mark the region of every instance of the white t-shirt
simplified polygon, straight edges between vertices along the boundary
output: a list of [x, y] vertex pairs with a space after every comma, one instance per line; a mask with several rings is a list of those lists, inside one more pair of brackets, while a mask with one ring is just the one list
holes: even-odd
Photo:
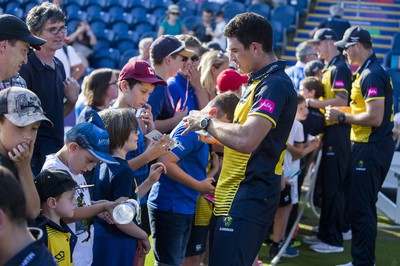
[[78, 65], [82, 64], [82, 60], [77, 53], [74, 47], [73, 47], [69, 45], [67, 46], [68, 58], [64, 51], [63, 47], [56, 51], [55, 56], [56, 57], [62, 62], [65, 69], [66, 74], [66, 78], [71, 77], [71, 68]]
[[[293, 146], [295, 142], [296, 143], [304, 143], [304, 138], [303, 125], [295, 119], [289, 136], [288, 143]], [[300, 159], [292, 161], [292, 154], [287, 150], [284, 159], [284, 171], [285, 177], [290, 176], [295, 173], [300, 169]], [[297, 183], [298, 175], [296, 175], [289, 180], [292, 184], [291, 188], [291, 192], [292, 204], [298, 203], [298, 195], [297, 188], [298, 184]]]
[[213, 32], [213, 34], [218, 36], [220, 37], [214, 37], [212, 38], [212, 42], [217, 43], [220, 45], [221, 49], [225, 50], [226, 48], [226, 38], [223, 33], [223, 31], [226, 25], [226, 23], [227, 22], [223, 21], [217, 24], [216, 24], [215, 28]]
[[[67, 224], [70, 228], [78, 237], [77, 242], [73, 254], [73, 260], [75, 266], [87, 266], [92, 264], [92, 252], [94, 232], [94, 226], [89, 226], [87, 220], [82, 220], [74, 223]], [[55, 154], [51, 154], [46, 156], [46, 160], [43, 166], [42, 170], [47, 169], [59, 169], [68, 171], [71, 175], [78, 185], [87, 185], [86, 181], [83, 175], [80, 174], [76, 175], [72, 174], [67, 166], [58, 159]], [[86, 187], [85, 189], [80, 189], [76, 191], [76, 198], [78, 203], [78, 207], [87, 206], [91, 205], [91, 200], [89, 191]]]

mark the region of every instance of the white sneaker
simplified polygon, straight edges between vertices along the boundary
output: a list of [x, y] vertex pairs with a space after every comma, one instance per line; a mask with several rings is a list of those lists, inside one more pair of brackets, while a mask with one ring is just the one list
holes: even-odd
[[349, 263], [337, 265], [335, 266], [353, 266], [352, 262], [349, 262]]
[[320, 239], [315, 235], [314, 236], [304, 237], [303, 240], [304, 243], [312, 245], [322, 243]]
[[313, 232], [318, 233], [319, 231], [319, 226], [313, 226], [311, 230]]
[[337, 253], [345, 251], [343, 247], [335, 246], [330, 245], [323, 242], [320, 242], [322, 243], [312, 245], [311, 244], [310, 249], [314, 250], [315, 252], [322, 253]]
[[351, 240], [352, 238], [352, 232], [350, 228], [347, 232], [342, 232], [343, 240]]

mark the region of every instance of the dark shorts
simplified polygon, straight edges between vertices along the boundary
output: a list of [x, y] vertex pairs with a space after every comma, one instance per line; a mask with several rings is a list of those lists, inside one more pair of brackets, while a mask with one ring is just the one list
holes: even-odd
[[148, 208], [148, 211], [152, 236], [153, 240], [152, 247], [155, 259], [155, 265], [181, 265], [185, 257], [187, 244], [189, 239], [191, 229], [194, 215], [179, 214], [161, 211], [156, 209]]
[[217, 218], [212, 246], [210, 253], [210, 259], [209, 266], [234, 265], [252, 265], [253, 262], [261, 247], [264, 240], [266, 239], [269, 228], [272, 224], [263, 225], [236, 218], [221, 216]]
[[280, 197], [279, 207], [284, 207], [290, 205], [292, 203], [291, 196], [291, 186], [287, 184], [282, 192], [281, 190]]
[[141, 205], [141, 222], [140, 226], [149, 236], [151, 235], [151, 231], [150, 226], [148, 212], [147, 204], [146, 203]]
[[195, 226], [193, 225], [189, 239], [189, 241], [186, 248], [186, 257], [189, 257], [203, 254], [205, 252], [208, 233], [210, 227], [208, 226]]

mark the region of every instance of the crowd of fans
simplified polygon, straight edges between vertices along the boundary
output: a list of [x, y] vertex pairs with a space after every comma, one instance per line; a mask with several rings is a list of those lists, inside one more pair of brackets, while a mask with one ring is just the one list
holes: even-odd
[[[376, 59], [370, 34], [361, 27], [348, 25], [339, 33], [328, 23], [342, 23], [340, 6], [331, 9], [332, 17], [310, 34], [310, 39], [296, 48], [297, 63], [289, 68], [274, 55], [271, 24], [262, 16], [248, 12], [236, 16], [227, 24], [224, 13], [203, 8], [201, 21], [188, 29], [180, 18], [180, 6], [169, 4], [156, 36], [142, 38], [139, 43], [139, 54], [127, 60], [121, 69], [94, 68], [90, 64], [98, 40], [90, 25], [82, 20], [68, 36], [67, 17], [60, 4], [44, 2], [29, 9], [25, 22], [13, 15], [0, 14], [0, 163], [0, 222], [0, 265], [144, 265], [146, 254], [153, 250], [156, 265], [259, 265], [257, 254], [263, 242], [270, 238], [269, 259], [276, 257], [296, 219], [302, 184], [320, 149], [322, 153], [317, 184], [321, 213], [317, 235], [303, 239], [317, 253], [343, 253], [343, 241], [352, 239], [352, 262], [343, 265], [375, 265], [376, 197], [388, 170], [394, 150], [399, 148], [397, 115], [393, 124], [393, 98], [390, 77]], [[130, 199], [137, 200], [139, 207], [133, 220], [127, 224], [117, 224], [113, 218], [113, 208]], [[281, 256], [288, 258], [299, 256], [295, 234]], [[353, 77], [349, 65], [359, 66]], [[7, 239], [16, 238], [12, 245]]]

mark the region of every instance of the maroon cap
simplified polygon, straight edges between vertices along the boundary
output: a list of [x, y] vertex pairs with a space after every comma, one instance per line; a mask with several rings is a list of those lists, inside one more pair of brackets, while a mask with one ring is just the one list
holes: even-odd
[[157, 77], [155, 70], [145, 61], [143, 60], [135, 60], [128, 62], [122, 69], [119, 75], [118, 81], [125, 80], [134, 79], [141, 82], [147, 83], [151, 83], [156, 85], [160, 85], [167, 86], [167, 83], [163, 80]]
[[218, 75], [217, 80], [217, 88], [220, 93], [222, 93], [228, 91], [237, 91], [242, 84], [246, 84], [248, 81], [248, 77], [247, 75], [243, 75], [237, 72], [236, 70], [230, 68], [223, 71]]

